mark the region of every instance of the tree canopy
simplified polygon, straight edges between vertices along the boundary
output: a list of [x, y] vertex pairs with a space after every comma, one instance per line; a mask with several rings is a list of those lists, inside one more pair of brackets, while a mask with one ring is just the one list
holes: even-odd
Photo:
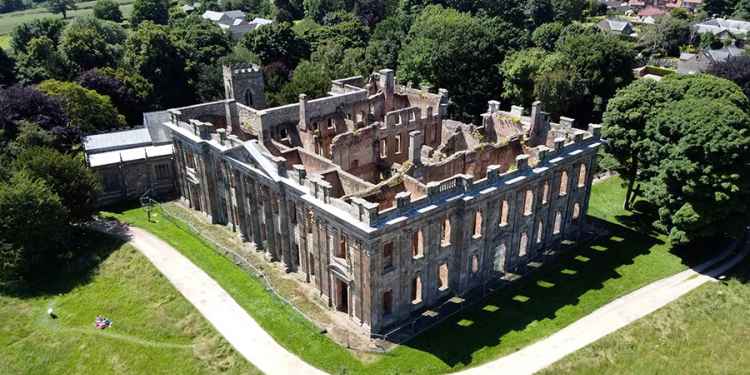
[[624, 176], [631, 184], [641, 185], [635, 192], [658, 209], [657, 227], [667, 232], [674, 243], [683, 244], [699, 238], [738, 233], [747, 217], [750, 182], [750, 171], [746, 161], [750, 159], [750, 105], [748, 99], [734, 83], [723, 79], [707, 75], [668, 77], [659, 82], [637, 82], [620, 91], [610, 103], [604, 117], [604, 134], [610, 141], [609, 151], [623, 164]]
[[96, 67], [115, 66], [121, 61], [123, 46], [126, 39], [126, 33], [123, 28], [116, 24], [95, 18], [80, 17], [72, 20], [62, 33], [59, 48], [62, 56], [79, 71], [85, 71]]
[[169, 19], [169, 5], [167, 0], [134, 0], [130, 21], [132, 25], [138, 25], [145, 21], [150, 21], [156, 24], [164, 25], [168, 23]]
[[116, 1], [112, 0], [97, 0], [93, 8], [93, 16], [99, 19], [106, 20], [114, 22], [120, 22], [124, 19], [122, 13], [120, 10], [119, 5]]
[[38, 85], [39, 90], [58, 99], [62, 105], [73, 127], [77, 128], [85, 132], [92, 132], [106, 130], [120, 127], [125, 125], [125, 120], [123, 116], [119, 114], [114, 106], [113, 106], [109, 97], [97, 93], [96, 91], [87, 89], [74, 82], [65, 82], [53, 80], [47, 80]]

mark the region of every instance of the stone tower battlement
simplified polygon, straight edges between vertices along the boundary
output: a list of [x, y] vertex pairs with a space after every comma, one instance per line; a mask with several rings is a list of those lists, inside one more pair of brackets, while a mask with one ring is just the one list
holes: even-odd
[[253, 108], [260, 109], [265, 108], [264, 79], [262, 69], [257, 65], [249, 63], [237, 63], [239, 64], [222, 65], [226, 99], [233, 99], [240, 103]]

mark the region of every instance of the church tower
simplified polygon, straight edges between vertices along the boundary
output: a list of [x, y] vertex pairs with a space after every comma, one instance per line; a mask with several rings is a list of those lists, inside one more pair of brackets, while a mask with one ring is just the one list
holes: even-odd
[[256, 109], [263, 109], [266, 105], [265, 101], [263, 72], [257, 65], [251, 64], [233, 64], [233, 65], [223, 65], [223, 75], [226, 99], [233, 99], [240, 103]]

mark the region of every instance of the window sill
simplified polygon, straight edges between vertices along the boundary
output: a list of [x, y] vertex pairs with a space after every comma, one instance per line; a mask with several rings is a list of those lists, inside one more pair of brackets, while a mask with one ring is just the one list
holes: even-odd
[[423, 302], [422, 299], [417, 299], [419, 300], [412, 300], [411, 302], [412, 306], [420, 305]]
[[441, 242], [440, 246], [443, 248], [451, 246], [451, 243], [449, 242]]
[[412, 259], [415, 260], [423, 259], [424, 257], [423, 253], [422, 255], [413, 256]]
[[504, 228], [508, 227], [508, 223], [503, 223], [499, 224], [499, 226], [500, 228]]
[[478, 239], [481, 239], [482, 237], [482, 235], [480, 234], [475, 234], [471, 237], [476, 240]]
[[446, 287], [442, 287], [438, 288], [439, 293], [440, 292], [444, 292], [450, 289], [449, 288], [448, 286], [444, 286]]
[[395, 268], [393, 265], [392, 265], [383, 269], [382, 274], [384, 275], [389, 273], [396, 269]]

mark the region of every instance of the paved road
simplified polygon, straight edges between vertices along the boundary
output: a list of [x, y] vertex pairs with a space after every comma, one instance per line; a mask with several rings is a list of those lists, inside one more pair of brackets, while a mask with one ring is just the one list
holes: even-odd
[[[714, 263], [709, 262], [693, 270], [687, 270], [673, 276], [657, 281], [609, 303], [554, 334], [517, 352], [482, 365], [458, 373], [466, 375], [532, 374], [611, 333], [653, 312], [692, 290], [722, 274], [738, 263], [749, 251], [750, 247], [746, 246], [741, 252], [727, 260], [716, 258]], [[131, 228], [132, 244], [146, 256], [225, 338], [231, 345], [254, 365], [266, 374], [323, 374], [325, 373], [309, 365], [277, 343], [209, 276], [168, 244], [142, 229]]]
[[197, 308], [200, 312], [221, 334], [232, 346], [257, 368], [267, 374], [325, 374], [289, 352], [272, 339], [242, 307], [238, 305], [222, 287], [208, 275], [168, 244], [148, 232], [138, 228], [130, 228], [131, 243], [153, 263], [156, 268], [166, 277], [185, 298]]

